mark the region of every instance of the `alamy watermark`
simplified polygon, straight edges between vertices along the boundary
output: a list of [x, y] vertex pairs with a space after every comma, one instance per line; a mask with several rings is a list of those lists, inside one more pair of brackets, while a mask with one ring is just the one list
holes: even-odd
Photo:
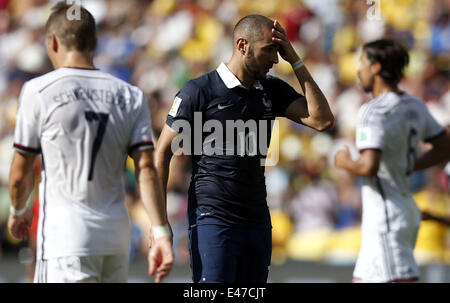
[[[171, 149], [173, 154], [178, 155], [182, 154], [187, 155], [225, 156], [252, 157], [260, 157], [260, 166], [274, 166], [278, 163], [279, 157], [279, 121], [275, 120], [248, 120], [244, 122], [243, 120], [225, 120], [225, 128], [222, 121], [210, 119], [203, 123], [201, 112], [194, 112], [193, 126], [190, 122], [182, 119], [175, 120], [170, 127], [179, 133], [173, 140], [171, 144]], [[269, 143], [271, 148], [269, 153]]]
[[366, 16], [370, 21], [380, 21], [382, 20], [381, 15], [381, 0], [366, 0], [366, 4], [371, 6], [369, 8], [367, 11]]
[[[381, 0], [366, 0], [366, 4], [370, 6], [367, 11], [366, 16], [370, 21], [381, 21]], [[75, 20], [80, 20], [81, 18], [81, 10], [82, 0], [66, 0], [66, 4], [71, 5], [67, 12], [67, 16], [68, 20], [72, 21]]]
[[82, 0], [66, 0], [66, 3], [71, 6], [67, 11], [67, 12], [66, 16], [69, 21], [77, 20], [77, 21], [81, 20], [81, 10]]

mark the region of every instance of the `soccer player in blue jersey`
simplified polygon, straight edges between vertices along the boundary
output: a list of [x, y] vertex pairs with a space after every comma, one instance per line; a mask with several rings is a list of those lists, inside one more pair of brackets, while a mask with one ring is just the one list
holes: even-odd
[[[266, 153], [256, 147], [264, 144], [266, 149], [270, 141], [272, 123], [276, 117], [285, 117], [319, 131], [325, 130], [333, 125], [334, 119], [327, 101], [288, 39], [285, 31], [279, 23], [261, 15], [250, 15], [241, 19], [236, 25], [233, 32], [234, 51], [231, 59], [227, 64], [223, 63], [216, 69], [188, 82], [177, 94], [158, 142], [154, 161], [166, 193], [170, 159], [175, 151], [172, 147], [181, 135], [189, 138], [183, 141], [184, 149], [192, 154], [192, 177], [189, 190], [188, 214], [189, 224], [189, 248], [194, 282], [232, 282], [263, 283], [267, 281], [271, 257], [271, 221], [266, 199], [264, 164]], [[284, 81], [266, 74], [278, 61], [278, 54], [291, 64], [302, 90], [301, 95]], [[239, 131], [239, 125], [246, 126]]]

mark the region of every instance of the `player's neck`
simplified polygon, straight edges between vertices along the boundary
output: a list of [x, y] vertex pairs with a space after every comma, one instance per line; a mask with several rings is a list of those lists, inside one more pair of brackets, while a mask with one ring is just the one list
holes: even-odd
[[397, 86], [392, 86], [386, 83], [380, 78], [376, 78], [373, 86], [372, 93], [373, 97], [376, 98], [381, 95], [388, 92], [393, 92], [398, 93], [399, 91]]
[[231, 72], [238, 78], [242, 85], [248, 88], [252, 86], [255, 83], [256, 79], [251, 78], [245, 70], [243, 64], [238, 61], [235, 57], [232, 57], [228, 64], [226, 64], [226, 65]]
[[72, 52], [67, 52], [60, 62], [55, 66], [56, 69], [65, 67], [70, 68], [91, 69], [96, 69], [94, 65], [92, 56], [89, 54], [82, 53], [74, 51]]

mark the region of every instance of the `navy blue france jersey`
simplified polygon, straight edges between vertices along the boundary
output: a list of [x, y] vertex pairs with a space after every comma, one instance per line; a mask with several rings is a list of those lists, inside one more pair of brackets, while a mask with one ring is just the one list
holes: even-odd
[[[270, 216], [266, 200], [265, 173], [264, 161], [270, 141], [272, 130], [272, 123], [276, 117], [284, 117], [288, 106], [295, 100], [303, 97], [285, 82], [278, 78], [270, 76], [258, 82], [250, 89], [244, 88], [223, 62], [217, 70], [205, 74], [188, 82], [178, 93], [166, 121], [167, 125], [181, 134], [186, 134], [186, 125], [190, 126], [189, 137], [193, 171], [189, 191], [188, 214], [190, 225], [201, 224], [244, 225], [253, 225], [270, 226]], [[249, 126], [253, 125], [257, 133], [251, 133], [250, 128], [246, 127], [239, 134], [239, 128], [230, 127], [238, 124]]]

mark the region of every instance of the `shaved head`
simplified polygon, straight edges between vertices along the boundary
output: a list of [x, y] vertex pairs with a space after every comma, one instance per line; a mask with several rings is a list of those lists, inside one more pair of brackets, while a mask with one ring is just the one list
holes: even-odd
[[264, 16], [255, 14], [246, 16], [238, 21], [233, 30], [233, 55], [229, 64], [239, 73], [241, 73], [241, 78], [250, 79], [249, 84], [253, 81], [265, 79], [267, 74], [274, 64], [278, 63], [278, 50], [280, 46], [274, 38], [275, 33], [271, 32], [275, 25], [274, 21]]
[[249, 15], [239, 20], [235, 27], [233, 31], [233, 40], [236, 41], [240, 37], [246, 39], [249, 43], [253, 43], [257, 41], [262, 40], [264, 36], [264, 29], [270, 29], [274, 26], [274, 21], [264, 16], [260, 15]]

